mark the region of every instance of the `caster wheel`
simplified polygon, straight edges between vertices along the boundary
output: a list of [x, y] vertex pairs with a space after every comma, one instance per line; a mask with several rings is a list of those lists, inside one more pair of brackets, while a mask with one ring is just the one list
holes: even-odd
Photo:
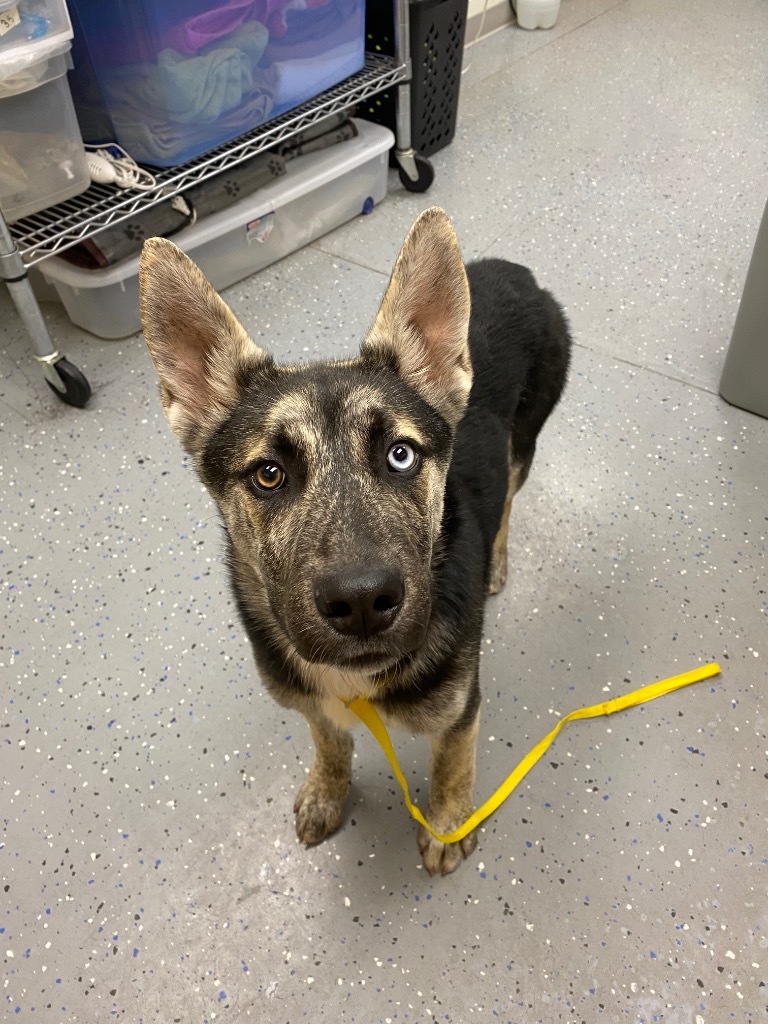
[[434, 178], [434, 168], [430, 161], [426, 158], [416, 154], [415, 161], [418, 176], [416, 180], [411, 179], [401, 166], [399, 169], [399, 175], [401, 183], [408, 191], [415, 192], [423, 192], [429, 189], [433, 182]]
[[59, 399], [67, 404], [77, 408], [84, 408], [91, 395], [91, 389], [87, 379], [77, 367], [72, 364], [65, 358], [61, 358], [54, 363], [52, 367], [62, 384], [64, 390], [60, 390], [47, 380], [46, 382]]

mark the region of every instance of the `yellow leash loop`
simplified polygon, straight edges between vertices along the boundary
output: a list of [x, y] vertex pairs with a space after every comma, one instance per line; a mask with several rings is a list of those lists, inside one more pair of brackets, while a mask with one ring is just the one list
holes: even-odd
[[417, 806], [411, 801], [406, 780], [401, 770], [387, 730], [374, 707], [364, 698], [357, 698], [345, 704], [368, 728], [382, 748], [402, 789], [406, 805], [413, 818], [428, 830], [433, 837], [443, 843], [458, 842], [486, 819], [504, 802], [547, 750], [564, 727], [573, 721], [610, 715], [650, 701], [720, 673], [719, 664], [711, 663], [685, 673], [651, 684], [609, 701], [573, 711], [559, 721], [555, 728], [538, 743], [523, 759], [491, 797], [460, 827], [448, 834], [439, 834], [432, 829]]

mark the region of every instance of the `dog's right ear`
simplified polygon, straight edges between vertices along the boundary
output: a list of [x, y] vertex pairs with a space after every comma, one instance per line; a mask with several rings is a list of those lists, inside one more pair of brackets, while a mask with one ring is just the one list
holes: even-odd
[[231, 311], [195, 264], [174, 244], [157, 236], [144, 242], [140, 265], [141, 315], [144, 335], [160, 381], [161, 400], [172, 428], [188, 449], [194, 448], [195, 435], [224, 420], [240, 400], [248, 371], [259, 365], [271, 365], [271, 357], [252, 342]]

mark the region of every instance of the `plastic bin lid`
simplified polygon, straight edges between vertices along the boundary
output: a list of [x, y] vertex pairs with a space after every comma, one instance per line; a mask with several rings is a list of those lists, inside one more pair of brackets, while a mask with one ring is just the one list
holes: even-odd
[[[53, 3], [43, 4], [43, 11], [50, 16], [50, 21], [44, 17], [38, 20], [48, 21], [47, 31], [33, 39], [16, 38], [12, 43], [0, 35], [0, 81], [16, 74], [18, 70], [23, 71], [27, 64], [47, 59], [51, 54], [51, 49], [73, 39], [73, 30], [68, 10], [63, 0]], [[18, 6], [19, 0], [9, 3], [5, 0], [0, 0], [0, 14], [9, 9]], [[38, 13], [38, 5], [34, 4], [33, 13]]]
[[66, 72], [66, 68], [63, 63], [59, 71], [59, 63], [52, 60], [67, 53], [71, 48], [71, 42], [66, 33], [60, 33], [42, 43], [38, 42], [21, 47], [9, 53], [4, 53], [0, 62], [0, 99], [30, 91]]

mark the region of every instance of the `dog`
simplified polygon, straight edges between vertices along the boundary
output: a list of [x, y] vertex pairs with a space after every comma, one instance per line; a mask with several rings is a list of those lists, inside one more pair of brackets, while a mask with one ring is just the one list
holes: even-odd
[[[340, 828], [351, 772], [354, 716], [344, 703], [364, 695], [388, 723], [431, 738], [431, 782], [426, 817], [438, 835], [453, 832], [472, 812], [480, 699], [479, 658], [486, 595], [498, 592], [506, 579], [508, 523], [512, 499], [529, 474], [538, 435], [565, 386], [572, 342], [563, 309], [523, 266], [492, 258], [464, 265], [448, 215], [434, 207], [419, 216], [402, 246], [378, 312], [356, 358], [283, 367], [252, 341], [194, 263], [169, 241], [155, 237], [144, 243], [140, 271], [143, 332], [159, 378], [161, 400], [171, 426], [222, 514], [232, 590], [264, 684], [280, 705], [303, 713], [315, 744], [314, 762], [294, 801], [297, 838], [307, 845], [320, 842]], [[476, 833], [444, 845], [422, 828], [417, 841], [429, 873], [451, 873], [476, 846]]]

